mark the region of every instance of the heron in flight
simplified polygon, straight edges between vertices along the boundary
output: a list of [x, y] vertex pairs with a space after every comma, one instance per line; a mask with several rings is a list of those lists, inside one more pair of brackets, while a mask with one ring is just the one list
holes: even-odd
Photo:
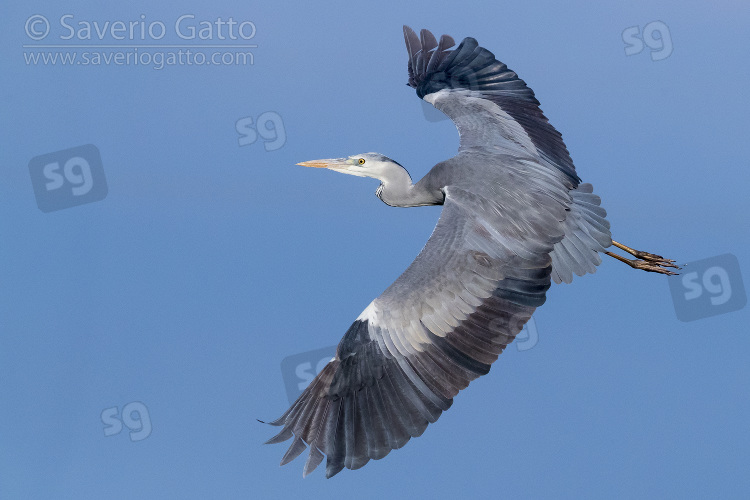
[[[340, 341], [334, 356], [281, 418], [269, 423], [283, 428], [268, 444], [293, 440], [280, 465], [288, 463], [310, 447], [302, 476], [314, 470], [326, 456], [326, 477], [331, 477], [345, 468], [357, 469], [405, 445], [413, 437], [418, 437], [452, 405], [454, 397], [474, 379], [489, 372], [492, 363], [521, 330], [536, 308], [543, 304], [552, 281], [570, 283], [573, 277], [595, 272], [603, 252], [637, 269], [669, 275], [677, 268], [674, 261], [612, 241], [610, 225], [591, 184], [581, 182], [561, 136], [543, 114], [531, 88], [473, 38], [467, 37], [453, 51], [454, 39], [444, 34], [438, 42], [431, 32], [422, 29], [419, 36], [410, 28], [403, 26], [408, 56], [408, 85], [416, 89], [417, 95], [450, 117], [460, 132], [458, 155], [436, 164], [416, 185], [402, 165], [379, 153], [366, 153], [340, 158], [309, 161], [299, 164], [380, 180], [376, 195], [387, 205], [398, 207], [443, 205], [441, 216], [426, 245], [406, 271], [359, 315]], [[607, 251], [612, 245], [631, 255], [632, 259]]]

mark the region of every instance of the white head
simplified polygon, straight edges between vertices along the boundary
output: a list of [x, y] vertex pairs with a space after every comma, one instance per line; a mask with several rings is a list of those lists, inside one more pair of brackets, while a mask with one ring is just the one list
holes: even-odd
[[316, 160], [298, 163], [298, 165], [317, 168], [326, 168], [334, 171], [352, 175], [375, 178], [381, 180], [384, 184], [391, 179], [401, 177], [406, 171], [400, 164], [383, 155], [378, 153], [370, 152], [342, 158]]
[[299, 163], [299, 165], [317, 168], [326, 168], [334, 171], [357, 176], [374, 178], [382, 181], [375, 194], [384, 202], [391, 206], [409, 207], [431, 205], [438, 205], [443, 203], [445, 195], [441, 189], [422, 186], [419, 190], [412, 182], [410, 175], [399, 163], [381, 154], [370, 152], [342, 158], [316, 160]]

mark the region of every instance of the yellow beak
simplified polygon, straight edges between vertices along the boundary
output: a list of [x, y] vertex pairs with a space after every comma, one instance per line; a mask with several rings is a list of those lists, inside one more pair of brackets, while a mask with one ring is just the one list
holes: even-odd
[[306, 167], [321, 168], [325, 168], [329, 165], [328, 164], [325, 160], [312, 160], [314, 161], [310, 161], [297, 163], [297, 165], [305, 166]]
[[350, 162], [349, 164], [348, 158], [336, 158], [332, 159], [324, 159], [301, 162], [297, 164], [303, 166], [307, 167], [320, 168], [343, 169], [350, 167]]

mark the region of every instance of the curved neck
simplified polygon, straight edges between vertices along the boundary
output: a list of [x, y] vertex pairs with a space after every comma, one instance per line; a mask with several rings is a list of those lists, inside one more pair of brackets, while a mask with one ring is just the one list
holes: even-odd
[[443, 203], [444, 195], [440, 190], [432, 191], [424, 188], [420, 183], [414, 185], [408, 172], [402, 167], [398, 165], [389, 165], [388, 170], [377, 177], [381, 181], [381, 185], [377, 189], [376, 194], [383, 202], [390, 206], [399, 207], [409, 207], [433, 205], [439, 205]]

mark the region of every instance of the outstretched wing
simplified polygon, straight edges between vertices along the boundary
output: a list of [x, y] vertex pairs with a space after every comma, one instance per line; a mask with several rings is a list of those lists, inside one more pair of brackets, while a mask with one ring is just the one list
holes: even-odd
[[554, 184], [561, 182], [569, 191], [572, 202], [564, 224], [566, 237], [556, 245], [552, 253], [553, 265], [552, 279], [557, 283], [563, 282], [570, 283], [575, 275], [592, 274], [601, 262], [598, 252], [603, 252], [612, 243], [605, 211], [600, 205], [600, 198], [593, 194], [591, 185], [581, 184], [561, 135], [548, 121], [542, 112], [532, 90], [512, 71], [496, 59], [490, 51], [479, 46], [475, 39], [466, 37], [455, 50], [449, 50], [453, 45], [453, 39], [444, 35], [438, 43], [429, 31], [422, 30], [419, 38], [411, 28], [404, 26], [404, 34], [409, 55], [409, 85], [416, 89], [418, 96], [431, 103], [454, 121], [460, 134], [459, 152], [490, 155], [507, 154], [533, 160], [537, 177], [551, 176]]
[[418, 96], [429, 102], [452, 119], [460, 134], [460, 151], [473, 151], [533, 158], [545, 168], [562, 175], [568, 188], [573, 190], [580, 181], [561, 135], [548, 121], [542, 112], [533, 92], [519, 76], [496, 58], [491, 51], [479, 46], [474, 38], [466, 37], [455, 50], [448, 50], [454, 43], [453, 38], [443, 35], [438, 43], [428, 30], [421, 30], [421, 39], [409, 26], [404, 26], [404, 35], [409, 55], [408, 66], [409, 78], [408, 85], [416, 89]]
[[[519, 332], [536, 308], [544, 303], [550, 283], [551, 249], [563, 237], [561, 223], [566, 205], [541, 192], [503, 194], [504, 187], [490, 182], [474, 192], [453, 186], [446, 187], [444, 208], [435, 230], [418, 257], [400, 277], [357, 318], [339, 343], [336, 354], [287, 412], [271, 424], [284, 427], [269, 443], [294, 439], [281, 464], [289, 463], [309, 446], [310, 450], [303, 474], [308, 475], [327, 456], [326, 474], [328, 478], [345, 468], [356, 469], [403, 446], [410, 438], [418, 436], [450, 406], [456, 394], [478, 376], [488, 373], [491, 364]], [[524, 207], [541, 202], [547, 209], [523, 215]], [[503, 204], [497, 203], [490, 193], [497, 193]]]

